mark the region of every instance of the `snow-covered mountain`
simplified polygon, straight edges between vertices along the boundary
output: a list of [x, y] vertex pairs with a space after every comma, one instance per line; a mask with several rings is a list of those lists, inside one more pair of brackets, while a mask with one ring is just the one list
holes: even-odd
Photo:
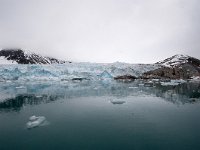
[[174, 67], [182, 65], [188, 63], [188, 64], [192, 64], [198, 66], [200, 66], [200, 60], [197, 59], [193, 57], [186, 55], [178, 54], [176, 55], [175, 55], [166, 59], [162, 61], [157, 62], [156, 64], [158, 64], [168, 67]]
[[60, 64], [69, 63], [66, 61], [64, 61], [57, 59], [49, 57], [45, 57], [38, 54], [27, 52], [23, 50], [19, 49], [4, 49], [0, 51], [0, 64]]
[[156, 63], [156, 64], [161, 65], [162, 65], [162, 67], [154, 70], [149, 71], [143, 74], [142, 78], [156, 78], [181, 79], [187, 79], [200, 76], [200, 60], [197, 59], [193, 57], [185, 55], [175, 55], [173, 56], [168, 58], [162, 61]]

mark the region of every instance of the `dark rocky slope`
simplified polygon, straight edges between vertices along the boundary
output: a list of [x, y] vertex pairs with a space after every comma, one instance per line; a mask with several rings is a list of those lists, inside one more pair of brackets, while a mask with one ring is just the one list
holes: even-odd
[[200, 76], [200, 60], [196, 59], [196, 58], [184, 55], [175, 55], [171, 57], [166, 59], [163, 61], [158, 62], [155, 64], [159, 64], [163, 66], [162, 67], [158, 69], [147, 72], [143, 74], [141, 78], [145, 79], [154, 78], [160, 78], [177, 79], [188, 79], [194, 76]]
[[60, 64], [67, 63], [67, 61], [64, 61], [49, 57], [44, 57], [40, 55], [33, 53], [27, 53], [24, 51], [20, 49], [4, 49], [0, 51], [0, 57], [4, 57], [4, 59], [9, 60], [13, 62], [15, 62], [19, 64]]

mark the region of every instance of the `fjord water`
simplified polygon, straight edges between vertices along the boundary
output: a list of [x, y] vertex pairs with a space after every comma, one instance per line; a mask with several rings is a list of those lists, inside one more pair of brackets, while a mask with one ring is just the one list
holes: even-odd
[[[81, 82], [40, 82], [18, 83], [2, 82], [0, 86], [0, 150], [18, 149], [21, 150], [65, 149], [72, 150], [134, 150], [154, 150], [158, 149], [169, 150], [177, 149], [186, 150], [200, 150], [200, 118], [200, 83], [186, 83], [175, 86], [162, 86], [159, 84], [152, 87], [145, 87], [139, 80], [132, 83], [121, 83], [113, 81], [108, 82], [98, 81], [100, 82], [83, 81]], [[34, 115], [46, 117], [48, 124], [30, 129], [27, 129], [26, 124], [29, 120], [29, 117]], [[119, 101], [124, 103], [111, 103]]]

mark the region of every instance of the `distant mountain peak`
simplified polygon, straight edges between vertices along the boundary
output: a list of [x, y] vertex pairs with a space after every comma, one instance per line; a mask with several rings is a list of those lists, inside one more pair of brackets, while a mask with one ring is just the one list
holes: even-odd
[[3, 64], [14, 64], [12, 63], [19, 64], [59, 64], [70, 63], [66, 61], [65, 61], [50, 57], [45, 57], [38, 54], [27, 51], [25, 51], [21, 49], [3, 49], [1, 50], [0, 51], [0, 63]]
[[200, 60], [193, 57], [186, 55], [178, 54], [156, 63], [156, 64], [161, 65], [162, 65], [162, 67], [151, 71], [149, 71], [143, 74], [142, 78], [149, 79], [147, 78], [152, 78], [177, 79], [188, 79], [200, 76]]
[[176, 54], [176, 55], [170, 57], [162, 61], [157, 62], [156, 64], [158, 64], [168, 67], [172, 67], [179, 66], [179, 65], [188, 63], [192, 60], [199, 60], [197, 59], [187, 55], [180, 54]]

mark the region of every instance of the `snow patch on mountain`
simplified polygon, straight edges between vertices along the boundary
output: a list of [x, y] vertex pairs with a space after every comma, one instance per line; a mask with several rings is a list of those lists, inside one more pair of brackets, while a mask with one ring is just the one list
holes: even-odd
[[162, 61], [157, 62], [156, 64], [158, 64], [163, 65], [167, 67], [171, 67], [178, 66], [178, 65], [187, 63], [189, 58], [191, 57], [187, 55], [178, 54], [176, 55], [175, 55], [166, 59]]
[[0, 64], [17, 64], [17, 62], [15, 61], [6, 59], [6, 57], [2, 56], [0, 56]]
[[[13, 63], [20, 64], [59, 64], [70, 63], [67, 61], [65, 61], [57, 59], [50, 57], [45, 57], [35, 53], [33, 53], [19, 49], [4, 49], [0, 51], [0, 57], [1, 59], [0, 64], [9, 64]], [[9, 63], [8, 62], [9, 60]]]

